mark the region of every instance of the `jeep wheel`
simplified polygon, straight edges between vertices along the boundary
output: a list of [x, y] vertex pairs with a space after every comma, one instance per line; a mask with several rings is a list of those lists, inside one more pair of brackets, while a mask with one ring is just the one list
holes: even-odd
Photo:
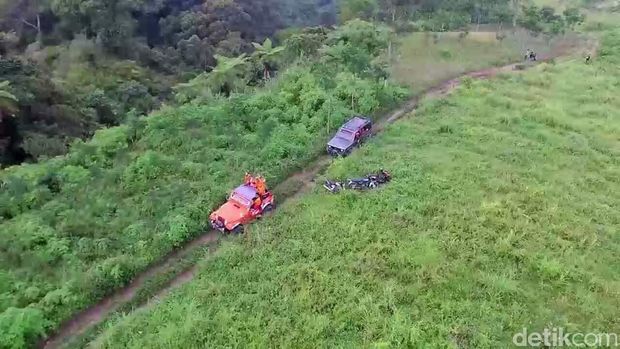
[[231, 234], [239, 235], [244, 233], [244, 229], [243, 225], [240, 224], [231, 230]]
[[269, 204], [265, 206], [263, 210], [263, 213], [267, 213], [273, 211], [274, 207], [274, 205], [273, 204]]

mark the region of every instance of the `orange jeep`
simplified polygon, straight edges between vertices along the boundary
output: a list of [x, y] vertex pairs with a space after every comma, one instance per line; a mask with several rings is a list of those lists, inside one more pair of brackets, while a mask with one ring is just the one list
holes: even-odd
[[274, 197], [272, 193], [265, 188], [263, 195], [260, 195], [255, 185], [256, 181], [248, 181], [246, 178], [246, 183], [236, 188], [229, 196], [228, 201], [210, 215], [210, 221], [213, 228], [223, 232], [242, 233], [245, 225], [250, 223], [256, 219], [261, 217], [263, 213], [270, 211], [274, 208]]

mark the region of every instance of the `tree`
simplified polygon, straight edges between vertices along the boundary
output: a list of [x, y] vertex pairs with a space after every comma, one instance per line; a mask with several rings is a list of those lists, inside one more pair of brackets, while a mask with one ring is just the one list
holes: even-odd
[[561, 18], [560, 16], [556, 14], [555, 10], [553, 7], [545, 6], [540, 9], [540, 17], [544, 22], [551, 23]]
[[566, 8], [563, 12], [564, 18], [564, 20], [566, 24], [570, 29], [574, 29], [575, 27], [576, 26], [584, 22], [585, 18], [585, 15], [581, 13], [579, 9], [574, 7], [570, 8]]
[[219, 55], [214, 55], [217, 62], [215, 67], [207, 76], [206, 82], [208, 87], [213, 91], [217, 93], [221, 93], [228, 97], [240, 84], [245, 85], [245, 81], [241, 81], [246, 71], [248, 59], [246, 54], [243, 54], [237, 57], [231, 58]]
[[524, 6], [522, 9], [522, 13], [518, 20], [518, 24], [528, 30], [533, 34], [537, 35], [543, 31], [542, 19], [540, 10], [537, 6], [533, 5], [531, 6]]
[[0, 82], [0, 159], [4, 156], [9, 145], [11, 141], [11, 135], [5, 119], [7, 116], [12, 115], [16, 108], [17, 98], [11, 93], [9, 83], [8, 81]]
[[192, 66], [199, 67], [206, 71], [209, 65], [215, 63], [213, 56], [214, 51], [213, 47], [209, 44], [208, 39], [201, 39], [196, 35], [192, 35], [188, 40], [180, 40], [177, 45], [179, 51], [184, 62]]
[[329, 34], [329, 37], [326, 44], [321, 50], [323, 54], [321, 60], [325, 65], [347, 67], [349, 71], [356, 74], [375, 75], [383, 70], [375, 64], [378, 57], [385, 52], [385, 49], [389, 48], [392, 38], [392, 32], [384, 26], [356, 19], [348, 22], [337, 30]]
[[391, 23], [395, 23], [399, 17], [406, 16], [410, 7], [418, 1], [412, 0], [381, 0], [380, 8], [385, 12], [383, 17], [388, 19]]
[[132, 13], [139, 10], [146, 4], [146, 0], [52, 0], [52, 11], [60, 18], [62, 22], [73, 34], [84, 31], [88, 37], [95, 38], [106, 48], [114, 52], [119, 53], [126, 45], [129, 38], [133, 37], [136, 20], [133, 18]]
[[314, 56], [322, 46], [327, 39], [327, 30], [322, 27], [318, 27], [314, 28], [306, 28], [299, 33], [294, 33], [284, 40], [284, 46], [287, 52], [287, 56], [292, 59], [300, 58], [306, 56]]
[[566, 27], [566, 23], [562, 16], [557, 15], [554, 8], [546, 6], [539, 8], [536, 6], [523, 6], [523, 12], [519, 20], [519, 24], [534, 34], [544, 33], [548, 41], [554, 36], [563, 33]]
[[15, 111], [15, 107], [18, 100], [10, 91], [10, 85], [9, 81], [2, 81], [0, 84], [0, 124], [6, 115], [11, 115]]
[[377, 0], [344, 0], [340, 2], [340, 21], [343, 23], [352, 19], [357, 18], [368, 20], [373, 18], [377, 13], [378, 9], [378, 5]]
[[285, 48], [281, 46], [274, 47], [271, 40], [268, 37], [263, 44], [255, 43], [253, 41], [252, 45], [255, 47], [255, 51], [252, 55], [259, 61], [263, 68], [263, 76], [264, 80], [269, 80], [271, 77], [270, 68], [270, 64], [274, 63], [274, 60], [283, 52]]
[[49, 7], [49, 0], [18, 0], [14, 1], [6, 0], [0, 0], [0, 24], [4, 23], [10, 28], [16, 31], [20, 38], [24, 38], [29, 32], [33, 30], [36, 36], [37, 43], [41, 43], [43, 32], [43, 26], [42, 24], [44, 20], [50, 20]]
[[0, 31], [0, 55], [5, 55], [15, 50], [18, 46], [20, 40], [15, 31], [11, 31], [7, 32]]
[[497, 5], [491, 8], [489, 14], [490, 20], [491, 20], [499, 24], [499, 31], [502, 31], [504, 23], [509, 23], [513, 18], [513, 14], [510, 8], [505, 6]]
[[512, 21], [513, 29], [516, 28], [518, 19], [519, 17], [519, 12], [520, 8], [521, 0], [510, 0], [510, 7], [513, 15], [512, 16]]
[[209, 96], [213, 93], [228, 96], [239, 87], [247, 85], [243, 78], [247, 71], [248, 56], [244, 53], [237, 57], [228, 57], [216, 54], [215, 57], [217, 64], [209, 73], [201, 73], [186, 83], [179, 84], [173, 88], [176, 92], [175, 97], [178, 103], [184, 103], [199, 97], [205, 97]]

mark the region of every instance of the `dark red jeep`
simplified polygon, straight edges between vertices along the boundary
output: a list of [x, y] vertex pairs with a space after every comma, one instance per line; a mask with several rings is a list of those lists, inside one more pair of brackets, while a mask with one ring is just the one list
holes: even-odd
[[344, 124], [338, 131], [336, 135], [330, 140], [327, 146], [327, 152], [333, 156], [346, 156], [357, 146], [365, 140], [365, 139], [371, 135], [372, 127], [372, 123], [370, 119], [362, 116], [355, 116]]

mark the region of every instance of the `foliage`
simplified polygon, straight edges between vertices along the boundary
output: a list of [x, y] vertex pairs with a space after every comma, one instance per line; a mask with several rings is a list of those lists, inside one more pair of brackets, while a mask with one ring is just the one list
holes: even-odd
[[571, 7], [570, 8], [566, 8], [563, 12], [563, 13], [567, 26], [571, 28], [572, 30], [577, 25], [582, 24], [585, 20], [585, 15], [580, 12], [579, 8]]
[[59, 47], [57, 51], [50, 48], [46, 51], [49, 61], [40, 65], [14, 58], [0, 58], [0, 74], [11, 83], [13, 93], [19, 101], [10, 103], [15, 106], [10, 112], [16, 116], [4, 129], [0, 138], [8, 140], [8, 146], [0, 151], [1, 165], [17, 163], [28, 159], [35, 160], [64, 153], [63, 149], [75, 139], [90, 137], [95, 130], [104, 125], [118, 125], [129, 110], [134, 109], [141, 114], [147, 114], [159, 104], [156, 97], [164, 93], [169, 82], [158, 75], [129, 61], [122, 61], [105, 56], [98, 56], [97, 49], [84, 39], [76, 38], [66, 46]]
[[[135, 112], [129, 115], [124, 125], [95, 131], [91, 141], [75, 141], [67, 155], [33, 164], [12, 167], [0, 172], [0, 275], [7, 277], [0, 284], [0, 315], [12, 308], [36, 310], [42, 314], [46, 333], [74, 313], [128, 282], [141, 270], [178, 246], [206, 229], [208, 215], [232, 186], [237, 185], [246, 171], [260, 172], [274, 185], [322, 151], [326, 137], [351, 114], [372, 113], [393, 104], [405, 96], [405, 91], [382, 81], [348, 71], [346, 59], [338, 60], [343, 66], [332, 62], [326, 71], [320, 59], [298, 63], [283, 72], [267, 88], [235, 93], [226, 98], [215, 95], [205, 104], [187, 97], [185, 105], [164, 107], [147, 118], [138, 119]], [[209, 86], [216, 83], [213, 76], [238, 77], [233, 73], [247, 58], [243, 56], [233, 59], [221, 59], [219, 65], [201, 81]], [[383, 54], [382, 43], [373, 43], [371, 39], [335, 33], [334, 37], [363, 41], [369, 57]], [[15, 332], [21, 341], [31, 341], [30, 328]]]
[[556, 13], [554, 8], [548, 6], [538, 7], [534, 4], [529, 6], [524, 6], [518, 22], [522, 26], [535, 34], [543, 33], [549, 35], [555, 35], [564, 33], [567, 27], [571, 29], [585, 20], [585, 15], [581, 14], [578, 8], [568, 8], [563, 12], [563, 16]]
[[466, 27], [470, 23], [471, 19], [467, 13], [463, 13], [453, 12], [443, 10], [439, 10], [431, 17], [427, 19], [421, 20], [418, 23], [424, 31], [436, 31], [440, 32], [453, 30]]
[[14, 112], [15, 108], [15, 105], [18, 101], [17, 97], [11, 92], [10, 83], [9, 81], [2, 81], [0, 84], [0, 122], [2, 122], [5, 113], [8, 114]]
[[263, 72], [263, 77], [266, 81], [271, 78], [271, 74], [270, 70], [272, 65], [275, 65], [277, 60], [285, 50], [285, 47], [281, 46], [273, 46], [271, 39], [267, 38], [262, 44], [256, 43], [252, 43], [255, 49], [252, 57], [256, 59], [262, 68]]
[[379, 7], [379, 3], [375, 0], [344, 0], [340, 2], [340, 21], [343, 23], [356, 18], [364, 19], [368, 20], [373, 18], [377, 14]]
[[293, 33], [284, 40], [285, 52], [288, 57], [288, 60], [294, 60], [298, 58], [308, 57], [313, 58], [318, 54], [319, 50], [327, 40], [327, 31], [325, 28], [317, 27], [315, 28], [306, 28], [299, 32]]
[[3, 103], [13, 102], [17, 102], [17, 97], [14, 96], [10, 91], [10, 85], [9, 81], [2, 81], [0, 84], [0, 101]]
[[33, 308], [29, 308], [19, 309], [12, 306], [0, 314], [0, 347], [10, 349], [26, 348], [29, 342], [45, 334], [44, 330], [46, 325], [43, 315], [41, 311]]
[[[327, 39], [327, 29], [320, 27], [287, 30], [289, 34], [277, 40], [277, 32], [290, 26], [333, 25], [339, 15], [341, 24], [356, 18], [384, 21], [398, 32], [414, 30], [447, 31], [464, 28], [471, 24], [498, 22], [500, 26], [519, 15], [520, 22], [535, 33], [543, 33], [549, 38], [579, 24], [584, 19], [576, 8], [567, 8], [563, 16], [554, 14], [547, 8], [525, 7], [520, 16], [519, 0], [441, 0], [437, 1], [421, 0], [269, 0], [257, 2], [253, 0], [156, 0], [109, 1], [105, 0], [18, 0], [13, 2], [5, 1], [0, 4], [0, 54], [35, 71], [32, 75], [17, 71], [9, 79], [25, 98], [19, 100], [17, 118], [3, 132], [8, 143], [1, 155], [3, 165], [32, 161], [57, 154], [77, 138], [86, 139], [99, 127], [119, 125], [130, 110], [144, 115], [170, 99], [171, 86], [185, 81], [177, 90], [183, 90], [188, 94], [176, 93], [176, 100], [221, 93], [225, 95], [247, 88], [262, 85], [286, 65], [305, 58], [313, 59], [322, 52], [327, 64], [340, 64], [337, 57], [347, 57], [350, 70], [360, 74], [385, 77], [385, 62], [372, 61], [353, 43], [342, 42], [329, 50], [321, 50]], [[230, 70], [222, 64], [208, 77], [204, 74], [218, 66], [217, 58], [230, 57], [232, 62], [244, 54], [252, 58]], [[198, 83], [209, 90], [194, 88]], [[384, 35], [390, 45], [394, 38]]]
[[379, 56], [379, 53], [387, 48], [391, 38], [391, 31], [385, 27], [375, 25], [369, 22], [356, 19], [348, 22], [336, 31], [329, 33], [326, 45], [320, 51], [322, 54], [321, 60], [326, 64], [327, 68], [331, 65], [346, 66], [348, 70], [356, 74], [374, 75], [375, 77], [383, 75], [383, 70], [377, 66], [375, 58]]
[[618, 218], [616, 207], [620, 204], [620, 165], [618, 161], [620, 101], [614, 96], [620, 77], [617, 69], [619, 36], [605, 38], [604, 55], [596, 66], [574, 61], [537, 67], [532, 71], [473, 84], [446, 99], [425, 102], [414, 118], [397, 122], [349, 158], [332, 163], [325, 177], [350, 177], [385, 168], [393, 172], [393, 182], [372, 192], [329, 194], [319, 187], [287, 204], [271, 218], [253, 226], [246, 236], [224, 244], [212, 258], [200, 265], [195, 279], [162, 301], [119, 319], [91, 344], [93, 348], [180, 348], [237, 346], [260, 347], [458, 347], [485, 348], [511, 347], [513, 335], [525, 328], [536, 333], [551, 326], [571, 332], [620, 332], [616, 312], [620, 306]]
[[217, 55], [215, 57], [217, 64], [213, 70], [207, 75], [205, 80], [207, 88], [216, 93], [223, 93], [227, 96], [238, 88], [246, 86], [247, 82], [242, 80], [246, 73], [248, 59], [245, 54], [239, 55], [241, 56], [231, 58]]

